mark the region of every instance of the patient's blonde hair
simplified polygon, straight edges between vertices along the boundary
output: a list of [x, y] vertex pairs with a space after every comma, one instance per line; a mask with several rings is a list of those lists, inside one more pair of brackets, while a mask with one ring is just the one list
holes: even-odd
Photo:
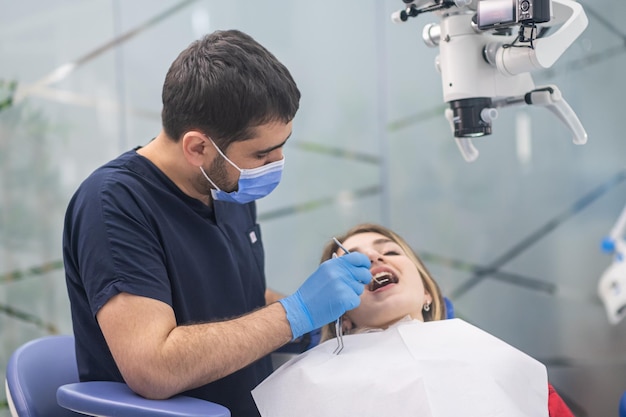
[[[405, 240], [393, 231], [381, 225], [370, 223], [364, 223], [355, 226], [342, 235], [336, 236], [339, 241], [343, 242], [350, 237], [358, 234], [367, 233], [377, 233], [389, 239], [398, 244], [415, 265], [421, 276], [425, 290], [431, 295], [432, 301], [429, 311], [422, 311], [424, 321], [442, 320], [446, 318], [445, 304], [438, 285], [431, 275], [422, 261]], [[322, 254], [321, 262], [331, 259], [333, 255], [339, 248], [335, 242], [331, 240], [325, 247]], [[330, 323], [322, 328], [321, 342], [336, 337], [335, 324]]]

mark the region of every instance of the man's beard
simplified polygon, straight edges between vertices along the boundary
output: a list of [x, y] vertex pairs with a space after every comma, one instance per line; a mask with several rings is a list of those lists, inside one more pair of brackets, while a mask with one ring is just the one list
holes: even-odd
[[[238, 190], [238, 185], [237, 181], [229, 183], [227, 167], [226, 166], [226, 162], [223, 157], [217, 156], [211, 163], [208, 169], [204, 169], [207, 175], [215, 184], [218, 187], [225, 192], [230, 192]], [[198, 173], [198, 190], [205, 195], [211, 195], [211, 191], [213, 188], [210, 182], [206, 179], [202, 173]]]

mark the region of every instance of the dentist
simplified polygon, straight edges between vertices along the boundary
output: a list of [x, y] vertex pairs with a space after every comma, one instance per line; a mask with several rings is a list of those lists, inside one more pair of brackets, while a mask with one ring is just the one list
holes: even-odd
[[147, 398], [162, 399], [181, 393], [220, 403], [230, 409], [233, 417], [255, 417], [259, 415], [249, 392], [273, 370], [268, 354], [291, 340], [334, 320], [358, 305], [360, 296], [371, 277], [367, 256], [355, 253], [325, 262], [309, 276], [295, 293], [282, 299], [266, 288], [262, 239], [256, 216], [256, 200], [269, 194], [280, 182], [285, 159], [282, 151], [292, 131], [292, 121], [298, 109], [300, 93], [288, 70], [266, 49], [245, 33], [234, 30], [214, 32], [191, 44], [173, 62], [163, 83], [162, 131], [146, 145], [128, 151], [94, 171], [77, 189], [67, 208], [63, 234], [63, 251], [80, 380], [125, 381], [132, 390]]

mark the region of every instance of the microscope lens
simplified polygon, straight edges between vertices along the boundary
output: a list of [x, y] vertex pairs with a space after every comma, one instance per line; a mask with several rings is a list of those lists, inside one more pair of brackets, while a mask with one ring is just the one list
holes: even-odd
[[478, 98], [473, 98], [450, 101], [450, 107], [453, 111], [454, 121], [454, 137], [477, 137], [491, 134], [491, 121], [484, 121], [481, 117], [482, 109], [491, 107], [491, 99], [487, 97], [482, 97]]

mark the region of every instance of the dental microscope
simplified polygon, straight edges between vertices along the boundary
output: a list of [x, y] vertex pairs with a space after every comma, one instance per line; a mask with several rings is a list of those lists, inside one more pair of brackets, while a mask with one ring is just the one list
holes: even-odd
[[564, 98], [556, 85], [536, 86], [529, 72], [551, 67], [586, 28], [588, 21], [581, 5], [571, 0], [404, 0], [405, 8], [392, 14], [393, 22], [404, 22], [423, 13], [432, 12], [440, 17], [439, 23], [430, 23], [423, 28], [422, 39], [428, 47], [439, 47], [439, 54], [434, 62], [441, 75], [444, 101], [450, 106], [445, 111], [445, 116], [449, 123], [462, 156], [468, 163], [477, 159], [479, 153], [472, 143], [473, 138], [492, 134], [492, 121], [496, 119], [500, 108], [519, 105], [543, 106], [552, 112], [573, 134], [573, 143], [581, 145], [587, 142], [587, 134], [579, 119]]

